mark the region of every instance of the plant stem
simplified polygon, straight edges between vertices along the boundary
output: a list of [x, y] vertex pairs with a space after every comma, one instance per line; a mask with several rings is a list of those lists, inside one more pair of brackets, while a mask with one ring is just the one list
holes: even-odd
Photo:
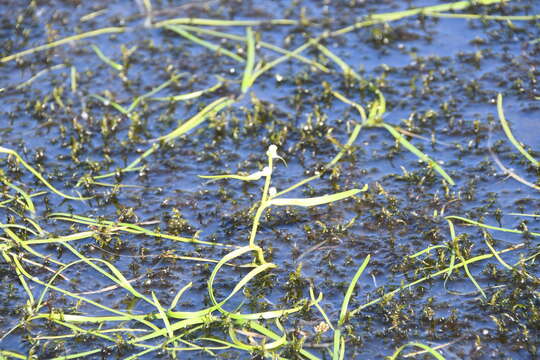
[[262, 195], [261, 202], [254, 216], [252, 228], [249, 241], [249, 246], [255, 250], [257, 250], [257, 256], [259, 261], [264, 264], [266, 262], [263, 256], [262, 249], [255, 245], [255, 239], [261, 217], [264, 211], [267, 207], [267, 203], [269, 196], [269, 192], [272, 174], [273, 168], [273, 158], [270, 153], [268, 156], [268, 166], [269, 172], [264, 176], [266, 177]]

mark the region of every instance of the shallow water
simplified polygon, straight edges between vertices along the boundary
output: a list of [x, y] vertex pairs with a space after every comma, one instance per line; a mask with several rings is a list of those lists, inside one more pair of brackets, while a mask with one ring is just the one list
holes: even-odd
[[[318, 170], [340, 150], [327, 137], [328, 133], [344, 145], [359, 114], [349, 106], [326, 94], [324, 82], [365, 107], [375, 96], [364, 86], [347, 84], [338, 66], [313, 48], [301, 54], [326, 64], [332, 71], [327, 75], [297, 61], [286, 61], [258, 79], [249, 94], [215, 117], [145, 159], [146, 171], [127, 173], [115, 180], [138, 187], [110, 188], [95, 185], [74, 189], [77, 180], [99, 165], [96, 175], [123, 168], [151, 146], [152, 140], [168, 133], [219, 96], [239, 97], [244, 65], [218, 55], [171, 32], [143, 27], [145, 18], [133, 2], [75, 2], [55, 1], [37, 2], [32, 13], [18, 0], [0, 3], [0, 57], [82, 31], [112, 26], [131, 26], [131, 31], [78, 41], [0, 65], [0, 146], [16, 150], [60, 189], [76, 197], [78, 191], [96, 198], [82, 202], [65, 200], [53, 194], [35, 198], [38, 222], [47, 232], [65, 235], [88, 228], [46, 218], [50, 212], [66, 212], [114, 221], [151, 222], [148, 228], [243, 247], [248, 241], [252, 218], [248, 211], [260, 197], [262, 182], [244, 183], [232, 180], [208, 181], [196, 175], [259, 171], [266, 164], [266, 148], [274, 142], [288, 165], [277, 163], [271, 184], [281, 190]], [[372, 257], [356, 288], [349, 309], [354, 309], [389, 291], [448, 266], [449, 258], [439, 259], [435, 251], [412, 260], [407, 257], [432, 245], [451, 244], [448, 226], [442, 215], [456, 215], [493, 225], [539, 232], [538, 220], [509, 214], [539, 212], [539, 192], [505, 175], [488, 149], [491, 145], [500, 162], [527, 181], [538, 184], [540, 173], [508, 142], [497, 119], [496, 95], [503, 92], [505, 114], [516, 137], [539, 159], [540, 91], [538, 87], [540, 55], [540, 25], [536, 23], [414, 17], [357, 30], [326, 41], [326, 46], [384, 93], [388, 107], [383, 121], [427, 138], [409, 140], [439, 162], [457, 183], [447, 191], [440, 177], [397, 143], [385, 129], [363, 128], [355, 144], [355, 151], [341, 159], [338, 176], [326, 176], [290, 193], [290, 197], [316, 196], [369, 185], [368, 192], [352, 199], [314, 208], [275, 208], [264, 217], [256, 240], [276, 266], [267, 276], [268, 289], [247, 284], [246, 297], [236, 296], [226, 308], [231, 311], [244, 300], [243, 313], [291, 307], [297, 298], [309, 298], [309, 285], [325, 295], [321, 304], [331, 320], [337, 322], [343, 296], [353, 275], [368, 254]], [[484, 299], [461, 269], [446, 282], [439, 276], [360, 312], [346, 323], [346, 358], [376, 359], [391, 355], [398, 347], [411, 341], [442, 347], [439, 351], [446, 359], [531, 359], [538, 356], [540, 321], [538, 282], [509, 271], [493, 258], [470, 265], [470, 270], [488, 297]], [[144, 294], [156, 293], [161, 304], [170, 304], [177, 292], [191, 281], [194, 285], [178, 304], [181, 311], [194, 311], [210, 305], [206, 285], [212, 266], [199, 261], [173, 260], [166, 254], [219, 259], [229, 251], [219, 247], [198, 246], [119, 232], [106, 242], [91, 238], [71, 243], [83, 254], [112, 262]], [[327, 25], [254, 27], [263, 40], [292, 50], [326, 30], [343, 28], [364, 15], [434, 4], [429, 1], [304, 1], [292, 2], [208, 1], [203, 6], [185, 2], [153, 2], [157, 20], [186, 16], [216, 18], [224, 14], [233, 19], [308, 18]], [[112, 345], [97, 337], [55, 339], [48, 337], [71, 333], [66, 328], [35, 320], [1, 338], [0, 349], [47, 359]], [[139, 123], [89, 95], [111, 96], [124, 106], [169, 79], [171, 73], [186, 73], [175, 86], [162, 90], [158, 96], [170, 96], [207, 88], [216, 83], [215, 75], [228, 79], [227, 86], [200, 98], [174, 104], [145, 101], [137, 109]], [[0, 337], [24, 320], [27, 296], [10, 264], [0, 261]], [[332, 340], [326, 332], [317, 347], [310, 348], [321, 314], [314, 309], [281, 320], [291, 337], [305, 338], [306, 348], [323, 357]], [[522, 248], [501, 255], [510, 265], [539, 251], [535, 237], [491, 231], [498, 251], [523, 242]], [[56, 284], [76, 293], [101, 289], [112, 284], [87, 266], [79, 265], [65, 272], [72, 282]], [[147, 303], [132, 303], [123, 291], [111, 290], [87, 296], [112, 307], [142, 314], [154, 311]], [[455, 223], [465, 257], [489, 253], [481, 229]], [[49, 291], [48, 310], [103, 316], [106, 312]], [[540, 13], [540, 4], [532, 0], [474, 9], [479, 14], [529, 15]], [[14, 183], [32, 193], [46, 188], [28, 173], [0, 159], [1, 168]], [[125, 81], [90, 49], [93, 43], [114, 61], [122, 62], [121, 46], [134, 48]], [[226, 296], [246, 272], [239, 269], [225, 269], [219, 274], [218, 297]], [[87, 358], [123, 358], [142, 349], [113, 347]], [[58, 245], [35, 247], [67, 264], [76, 258]], [[53, 274], [40, 267], [26, 263], [28, 272], [45, 280]], [[247, 353], [230, 349], [218, 353], [225, 358], [251, 358]], [[1, 208], [2, 223], [20, 221], [10, 210]], [[71, 92], [70, 66], [78, 71], [77, 91]], [[257, 56], [271, 62], [277, 54], [257, 48]], [[533, 276], [540, 276], [538, 265], [529, 260], [525, 270]], [[179, 356], [204, 359], [213, 357], [202, 350]], [[225, 46], [244, 55], [242, 44], [228, 41]], [[53, 68], [26, 86], [15, 88], [41, 71]], [[167, 353], [158, 350], [140, 358], [168, 358]], [[81, 22], [81, 16], [104, 9], [100, 16]], [[244, 27], [217, 29], [243, 36]], [[54, 87], [60, 90], [64, 109], [52, 95]], [[290, 278], [301, 263], [301, 280]], [[43, 288], [32, 282], [32, 291], [37, 297]], [[281, 355], [295, 358], [288, 348]]]

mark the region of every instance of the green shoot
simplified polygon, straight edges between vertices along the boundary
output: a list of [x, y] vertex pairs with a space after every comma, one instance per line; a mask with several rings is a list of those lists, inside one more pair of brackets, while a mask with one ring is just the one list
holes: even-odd
[[207, 48], [217, 53], [218, 55], [221, 54], [225, 55], [237, 61], [237, 62], [244, 63], [245, 61], [242, 57], [226, 49], [214, 44], [197, 37], [185, 30], [181, 27], [177, 26], [165, 26], [165, 28], [174, 32], [195, 43], [202, 46]]
[[505, 117], [503, 109], [503, 98], [500, 92], [497, 97], [497, 109], [500, 121], [504, 131], [506, 135], [510, 141], [518, 151], [536, 167], [540, 167], [540, 162], [533, 158], [523, 147], [517, 140], [513, 135], [508, 123]]
[[118, 71], [122, 71], [125, 69], [122, 65], [115, 62], [104, 54], [96, 45], [91, 45], [91, 48], [102, 61], [114, 69]]
[[241, 87], [242, 93], [245, 93], [251, 86], [254, 80], [253, 74], [255, 63], [255, 40], [252, 28], [248, 27], [246, 30], [247, 55], [247, 58], [243, 76], [242, 81]]
[[0, 146], [0, 153], [4, 153], [13, 156], [29, 171], [37, 178], [48, 188], [56, 194], [67, 199], [76, 200], [86, 200], [91, 198], [89, 197], [76, 197], [65, 194], [54, 187], [36, 170], [26, 162], [24, 160], [18, 153], [13, 150], [6, 148]]

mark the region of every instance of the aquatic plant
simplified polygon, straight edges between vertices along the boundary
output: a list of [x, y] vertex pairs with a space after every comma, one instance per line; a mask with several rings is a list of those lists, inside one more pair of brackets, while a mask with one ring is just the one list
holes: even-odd
[[[399, 294], [441, 276], [448, 285], [461, 270], [487, 302], [490, 294], [477, 279], [472, 265], [488, 260], [496, 261], [504, 270], [538, 285], [539, 279], [525, 267], [534, 262], [539, 253], [529, 254], [513, 264], [504, 255], [526, 247], [526, 241], [498, 250], [490, 231], [538, 237], [540, 233], [488, 224], [482, 220], [455, 215], [443, 216], [444, 209], [432, 215], [439, 227], [449, 226], [449, 240], [418, 251], [402, 260], [408, 262], [434, 260], [430, 265], [412, 269], [415, 277], [369, 298], [362, 305], [352, 306], [353, 293], [371, 258], [369, 252], [347, 282], [337, 319], [333, 322], [322, 306], [324, 294], [309, 286], [309, 298], [299, 298], [283, 307], [257, 312], [246, 312], [244, 301], [249, 295], [248, 285], [265, 288], [265, 277], [283, 265], [267, 261], [271, 252], [256, 240], [266, 214], [276, 207], [305, 208], [327, 205], [346, 199], [362, 202], [359, 195], [370, 197], [367, 186], [321, 195], [319, 189], [311, 189], [315, 197], [284, 197], [288, 193], [337, 170], [339, 162], [356, 151], [355, 143], [362, 129], [384, 129], [398, 145], [406, 149], [441, 176], [445, 194], [456, 183], [440, 164], [407, 139], [419, 136], [387, 121], [386, 99], [381, 89], [361, 75], [326, 46], [328, 40], [363, 28], [416, 16], [501, 21], [536, 21], [539, 15], [509, 16], [454, 13], [474, 6], [498, 4], [501, 0], [460, 1], [395, 12], [369, 15], [354, 24], [309, 38], [292, 51], [264, 41], [257, 26], [316, 26], [307, 19], [231, 20], [179, 18], [153, 22], [151, 1], [145, 0], [148, 31], [163, 30], [244, 66], [239, 79], [228, 80], [216, 75], [216, 82], [206, 87], [200, 84], [189, 92], [158, 95], [169, 91], [187, 74], [170, 72], [165, 81], [125, 102], [106, 91], [89, 95], [91, 99], [106, 108], [111, 107], [134, 125], [148, 102], [171, 104], [200, 98], [201, 104], [171, 131], [144, 142], [144, 148], [119, 169], [93, 168], [76, 183], [97, 196], [96, 187], [105, 186], [119, 191], [131, 185], [100, 182], [106, 178], [119, 177], [124, 173], [148, 170], [147, 161], [195, 129], [211, 122], [217, 115], [234, 108], [250, 94], [255, 105], [262, 103], [255, 97], [256, 81], [280, 64], [293, 59], [325, 74], [336, 74], [328, 60], [336, 65], [345, 84], [359, 84], [371, 99], [365, 107], [325, 83], [325, 91], [357, 111], [360, 117], [343, 145], [334, 139], [339, 151], [331, 160], [312, 171], [312, 175], [281, 190], [276, 189], [272, 176], [276, 170], [276, 161], [283, 160], [274, 144], [266, 151], [266, 166], [251, 174], [200, 175], [204, 180], [217, 181], [227, 179], [255, 183], [262, 180], [259, 199], [249, 211], [251, 230], [243, 236], [249, 240], [243, 245], [200, 239], [198, 233], [190, 237], [149, 228], [154, 222], [116, 221], [64, 212], [48, 212], [48, 219], [40, 219], [36, 214], [47, 202], [42, 195], [57, 195], [68, 201], [88, 201], [91, 196], [74, 196], [58, 189], [20, 153], [6, 147], [0, 147], [7, 160], [2, 162], [11, 171], [18, 171], [20, 166], [32, 174], [46, 190], [32, 193], [30, 184], [22, 184], [11, 178], [8, 171], [0, 171], [4, 199], [0, 204], [10, 215], [8, 222], [1, 224], [0, 251], [26, 295], [26, 303], [21, 306], [21, 321], [1, 337], [7, 337], [18, 329], [40, 325], [46, 330], [28, 340], [37, 346], [43, 341], [76, 341], [87, 336], [104, 342], [87, 351], [60, 355], [56, 359], [79, 358], [94, 355], [109, 356], [112, 351], [132, 360], [161, 350], [174, 358], [184, 356], [188, 352], [204, 352], [214, 357], [229, 349], [269, 358], [285, 358], [284, 349], [292, 349], [293, 356], [311, 359], [330, 358], [334, 360], [346, 358], [349, 321], [376, 304], [385, 304]], [[208, 301], [195, 310], [183, 308], [181, 300], [193, 283], [179, 288], [170, 304], [165, 304], [159, 292], [135, 284], [143, 277], [129, 278], [113, 261], [90, 256], [78, 244], [101, 248], [123, 242], [129, 236], [138, 236], [184, 246], [222, 249], [225, 255], [217, 259], [195, 255], [191, 248], [183, 255], [177, 255], [174, 249], [158, 254], [145, 254], [135, 258], [171, 259], [208, 265], [207, 291]], [[312, 349], [287, 326], [288, 318], [308, 312], [321, 314], [322, 320], [315, 330], [318, 337], [329, 336], [331, 340], [321, 351]], [[133, 30], [127, 26], [98, 29], [54, 41], [1, 58], [0, 64], [67, 44], [108, 34], [120, 34]], [[128, 58], [137, 49], [122, 47], [122, 62], [106, 55], [96, 44], [90, 44], [91, 52], [123, 81], [127, 80]], [[77, 292], [70, 286], [77, 281], [69, 276], [73, 269], [92, 273], [105, 279], [111, 285], [85, 292]], [[502, 95], [497, 97], [497, 109], [502, 128], [510, 142], [527, 161], [537, 169], [539, 163], [513, 135], [503, 112]], [[78, 93], [76, 66], [60, 64], [41, 71], [16, 86], [1, 89], [23, 89], [48, 72], [63, 69], [68, 70], [72, 93]], [[458, 226], [480, 229], [486, 248], [476, 254], [463, 247], [465, 236], [455, 231]], [[396, 351], [388, 358], [395, 359], [407, 348], [416, 347], [440, 360], [439, 346], [433, 347], [414, 341], [395, 345]], [[62, 221], [74, 226], [60, 234], [49, 233], [48, 221]], [[98, 299], [102, 293], [114, 294], [126, 301], [109, 307]], [[0, 358], [32, 358], [35, 348], [26, 354], [0, 349]], [[239, 42], [242, 52], [236, 52], [205, 37]], [[60, 88], [55, 88], [51, 99], [62, 109], [66, 108]], [[230, 267], [238, 273], [232, 284], [220, 277]], [[266, 49], [281, 55], [268, 61], [261, 56], [260, 49]], [[315, 60], [301, 54], [309, 49], [319, 52]], [[55, 295], [63, 297], [67, 304], [46, 300]], [[537, 214], [511, 213], [515, 216], [537, 218]], [[219, 294], [218, 287], [233, 289], [225, 296]], [[230, 27], [241, 27], [241, 35], [228, 32]], [[299, 282], [300, 266], [290, 277]], [[236, 89], [225, 96], [221, 91], [229, 87]], [[380, 184], [375, 184], [376, 192], [385, 193]], [[88, 230], [79, 231], [76, 225], [88, 226]], [[105, 124], [103, 132], [111, 131]]]

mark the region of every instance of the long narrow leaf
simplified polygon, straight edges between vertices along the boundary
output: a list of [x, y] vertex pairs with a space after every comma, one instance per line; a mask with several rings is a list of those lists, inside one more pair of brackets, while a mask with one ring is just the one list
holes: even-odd
[[[186, 133], [200, 124], [206, 120], [210, 115], [215, 113], [235, 102], [235, 101], [227, 97], [221, 97], [205, 107], [204, 109], [170, 133], [166, 135], [162, 136], [157, 139], [158, 140], [170, 141]], [[132, 162], [129, 167], [134, 166]]]
[[87, 32], [71, 36], [66, 37], [62, 39], [55, 41], [19, 52], [2, 58], [0, 58], [0, 63], [8, 62], [22, 57], [30, 54], [54, 48], [64, 44], [71, 43], [74, 41], [80, 40], [105, 34], [116, 33], [120, 33], [124, 32], [128, 28], [122, 27], [108, 27]]
[[246, 30], [247, 56], [246, 63], [242, 80], [241, 89], [243, 94], [251, 87], [253, 80], [253, 73], [255, 62], [255, 41], [253, 31], [251, 27], [248, 27]]
[[162, 27], [170, 25], [193, 25], [216, 26], [228, 27], [233, 26], [258, 26], [263, 24], [284, 25], [296, 25], [300, 21], [289, 19], [282, 19], [260, 20], [222, 20], [218, 19], [198, 18], [176, 18], [162, 21], [153, 25], [156, 27]]
[[401, 352], [406, 348], [409, 347], [418, 347], [424, 350], [430, 354], [438, 360], [445, 360], [445, 358], [439, 353], [434, 349], [428, 346], [421, 343], [415, 342], [412, 342], [405, 344], [400, 347], [395, 351], [393, 355], [389, 357], [389, 360], [396, 360]]
[[[473, 284], [486, 300], [487, 296], [470, 271], [466, 261], [459, 248], [458, 239], [456, 235], [453, 223], [447, 219], [447, 221], [449, 224], [452, 241], [454, 244], [454, 250], [456, 254], [462, 262], [466, 274]], [[449, 276], [453, 268], [453, 262], [451, 265], [452, 269], [448, 272]]]
[[195, 36], [190, 33], [182, 28], [178, 26], [170, 25], [172, 26], [165, 26], [165, 28], [172, 31], [193, 42], [209, 49], [219, 54], [225, 55], [243, 64], [245, 61], [242, 57], [222, 47], [209, 42]]
[[259, 77], [266, 72], [278, 65], [288, 60], [295, 55], [297, 55], [313, 44], [311, 42], [307, 42], [296, 49], [270, 62], [263, 67], [252, 75], [250, 82], [252, 83]]
[[322, 53], [336, 63], [341, 69], [345, 76], [351, 76], [358, 80], [362, 80], [362, 77], [355, 71], [343, 60], [326, 47], [315, 40], [311, 40], [311, 43], [315, 45]]
[[510, 141], [518, 151], [536, 167], [540, 167], [540, 162], [533, 158], [523, 147], [517, 140], [514, 136], [505, 117], [503, 109], [503, 98], [500, 92], [497, 97], [497, 106], [498, 114], [501, 124], [506, 135]]
[[[290, 56], [300, 61], [315, 67], [321, 71], [327, 73], [329, 72], [329, 69], [325, 66], [316, 61], [307, 58], [301, 55], [293, 53], [285, 49], [267, 42], [261, 41], [257, 44], [262, 47], [278, 53], [285, 54], [285, 55], [290, 54]], [[246, 38], [242, 36], [232, 34], [200, 27], [186, 25], [182, 25], [181, 27], [191, 31], [224, 39], [229, 39], [235, 41], [246, 42]]]
[[154, 292], [152, 290], [151, 294], [156, 308], [161, 316], [166, 328], [169, 338], [173, 338], [174, 335], [168, 318], [165, 310], [161, 305]]
[[56, 194], [62, 197], [73, 200], [86, 200], [92, 197], [76, 197], [65, 194], [54, 187], [36, 170], [22, 159], [22, 157], [18, 153], [13, 150], [0, 146], [0, 153], [3, 153], [14, 156], [21, 164], [37, 178], [47, 187]]
[[341, 200], [355, 195], [359, 193], [367, 190], [367, 184], [361, 189], [353, 189], [346, 191], [329, 195], [319, 196], [321, 197], [303, 198], [273, 198], [267, 202], [268, 205], [281, 206], [295, 206], [308, 207], [320, 205], [329, 203]]
[[123, 66], [122, 65], [117, 63], [105, 55], [97, 46], [92, 44], [91, 47], [92, 49], [101, 60], [105, 63], [110, 66], [114, 69], [118, 71], [122, 71], [123, 70]]
[[35, 213], [35, 207], [33, 202], [29, 194], [19, 187], [11, 183], [4, 178], [3, 179], [0, 175], [0, 181], [4, 183], [7, 186], [11, 188], [17, 192], [22, 196], [26, 203], [26, 207], [31, 213]]
[[[526, 232], [520, 230], [505, 228], [490, 225], [478, 222], [473, 220], [458, 216], [452, 216], [446, 216], [445, 219], [454, 219], [462, 221], [466, 223], [484, 228], [494, 230], [511, 233], [523, 234]], [[527, 234], [535, 236], [540, 236], [540, 233], [534, 232], [527, 232]]]
[[437, 5], [414, 8], [409, 10], [376, 14], [370, 15], [367, 19], [345, 27], [329, 34], [328, 36], [337, 36], [368, 26], [384, 22], [396, 21], [404, 18], [418, 15], [424, 13], [433, 13], [463, 10], [474, 5], [485, 5], [498, 4], [502, 0], [482, 0], [476, 1], [465, 0], [461, 1], [456, 1]]
[[97, 94], [91, 94], [90, 96], [101, 101], [105, 106], [111, 106], [117, 110], [121, 113], [125, 115], [129, 115], [130, 111], [118, 103], [112, 100], [106, 98]]
[[399, 143], [422, 160], [432, 167], [451, 185], [455, 185], [454, 181], [444, 170], [438, 163], [433, 160], [428, 156], [413, 145], [401, 134], [390, 125], [382, 123], [382, 126], [390, 132]]
[[189, 283], [181, 289], [180, 289], [171, 303], [170, 307], [169, 309], [171, 310], [175, 308], [182, 295], [184, 294], [184, 292], [188, 290], [193, 284], [191, 281], [190, 283]]
[[355, 287], [360, 277], [364, 271], [368, 264], [370, 259], [369, 253], [368, 255], [360, 266], [355, 274], [352, 279], [348, 287], [343, 300], [340, 312], [340, 315], [338, 323], [338, 327], [334, 334], [334, 346], [333, 359], [338, 360], [341, 358], [340, 354], [344, 353], [344, 342], [339, 328], [343, 325], [347, 315], [349, 303], [353, 293]]
[[218, 89], [224, 85], [223, 81], [220, 78], [216, 84], [208, 88], [184, 94], [172, 96], [160, 97], [150, 98], [150, 100], [155, 101], [168, 101], [172, 102], [183, 101], [194, 99], [199, 97], [203, 95], [214, 91]]

